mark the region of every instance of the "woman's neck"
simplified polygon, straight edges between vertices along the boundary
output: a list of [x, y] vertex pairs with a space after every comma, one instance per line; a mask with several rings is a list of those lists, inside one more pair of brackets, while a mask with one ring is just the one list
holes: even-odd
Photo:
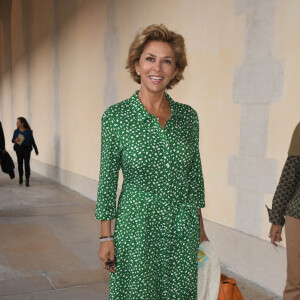
[[162, 100], [163, 102], [165, 97], [165, 93], [166, 92], [162, 91], [155, 93], [151, 92], [146, 89], [143, 89], [141, 86], [140, 92], [139, 90], [138, 96], [142, 103], [147, 107], [153, 108], [156, 110], [158, 110], [160, 105], [162, 104]]

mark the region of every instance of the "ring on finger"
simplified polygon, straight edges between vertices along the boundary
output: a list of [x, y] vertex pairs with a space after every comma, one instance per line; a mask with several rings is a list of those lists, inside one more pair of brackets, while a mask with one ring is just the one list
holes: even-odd
[[268, 235], [269, 238], [272, 238], [272, 236], [270, 232]]

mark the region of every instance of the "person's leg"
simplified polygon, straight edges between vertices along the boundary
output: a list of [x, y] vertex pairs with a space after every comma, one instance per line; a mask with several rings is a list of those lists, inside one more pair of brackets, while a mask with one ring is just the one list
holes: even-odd
[[19, 183], [23, 183], [23, 151], [19, 150], [17, 152], [16, 150], [17, 160], [18, 165], [19, 179]]
[[283, 300], [300, 300], [300, 237], [299, 233], [300, 229], [300, 220], [286, 215], [286, 226], [285, 230], [286, 236], [287, 265], [287, 277], [286, 286], [283, 295]]
[[30, 162], [31, 150], [29, 149], [25, 149], [24, 152], [25, 169], [26, 185], [29, 186], [30, 170]]

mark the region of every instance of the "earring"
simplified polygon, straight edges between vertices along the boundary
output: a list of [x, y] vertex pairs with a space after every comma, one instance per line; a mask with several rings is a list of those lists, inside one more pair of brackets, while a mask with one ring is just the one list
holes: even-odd
[[140, 74], [141, 73], [137, 72], [138, 76], [140, 76]]

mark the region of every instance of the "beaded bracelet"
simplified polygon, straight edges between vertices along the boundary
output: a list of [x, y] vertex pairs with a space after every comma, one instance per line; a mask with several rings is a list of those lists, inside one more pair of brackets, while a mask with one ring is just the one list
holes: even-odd
[[114, 239], [114, 237], [108, 237], [106, 238], [101, 238], [100, 240], [100, 244], [102, 242], [109, 241], [113, 241]]
[[112, 235], [108, 235], [110, 236], [100, 236], [99, 239], [107, 238], [111, 237], [115, 237]]

